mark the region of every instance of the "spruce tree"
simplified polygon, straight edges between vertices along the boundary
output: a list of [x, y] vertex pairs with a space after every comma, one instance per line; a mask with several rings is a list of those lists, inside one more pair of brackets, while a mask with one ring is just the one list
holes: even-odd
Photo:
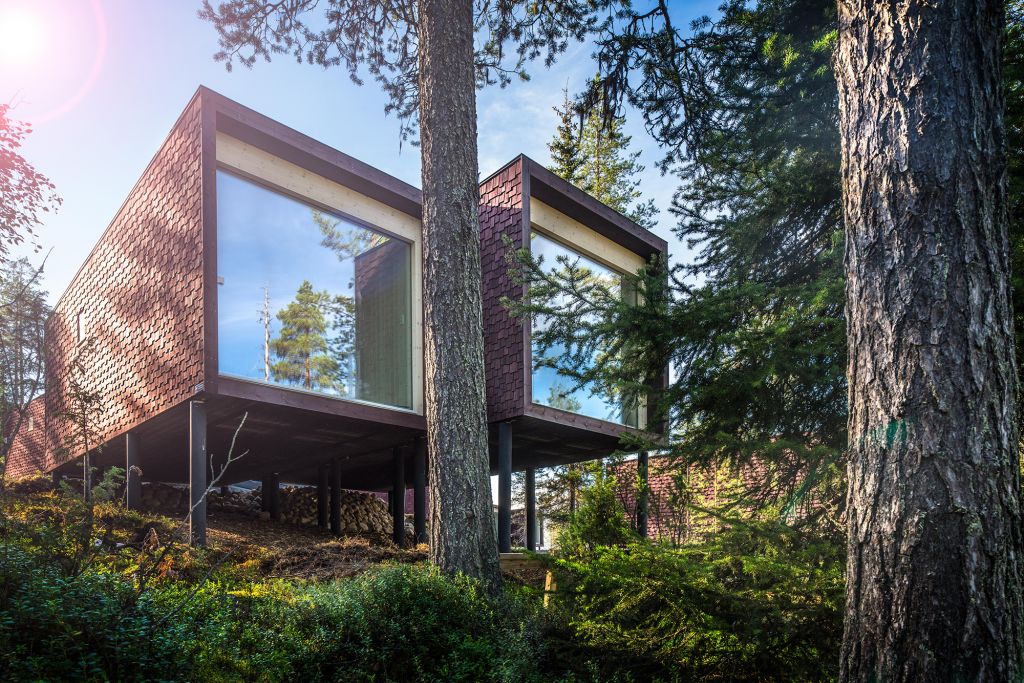
[[[652, 228], [657, 210], [652, 199], [642, 203], [639, 176], [645, 168], [639, 161], [640, 151], [630, 151], [631, 137], [623, 133], [624, 117], [614, 116], [606, 120], [603, 99], [587, 111], [580, 109], [570, 100], [567, 90], [563, 90], [563, 105], [554, 108], [560, 119], [554, 137], [547, 145], [552, 156], [551, 171], [593, 196], [603, 203], [648, 229]], [[577, 111], [585, 111], [582, 117]]]
[[549, 169], [563, 179], [575, 185], [579, 185], [579, 170], [583, 162], [580, 152], [580, 134], [579, 117], [576, 112], [567, 88], [563, 88], [563, 105], [552, 107], [559, 119], [554, 138], [547, 144], [552, 162]]
[[307, 389], [333, 389], [339, 366], [329, 352], [325, 309], [329, 302], [327, 293], [315, 291], [309, 281], [303, 281], [298, 290], [295, 299], [276, 315], [282, 326], [278, 335], [271, 343], [271, 348], [278, 359], [270, 368], [275, 380], [298, 384]]

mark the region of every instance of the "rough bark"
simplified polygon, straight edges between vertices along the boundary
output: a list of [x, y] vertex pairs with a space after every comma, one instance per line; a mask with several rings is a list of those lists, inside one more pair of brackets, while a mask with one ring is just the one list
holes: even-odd
[[430, 558], [442, 571], [463, 573], [483, 580], [494, 591], [501, 584], [492, 518], [485, 395], [478, 209], [479, 202], [472, 4], [469, 0], [418, 0], [420, 124], [422, 168], [426, 411], [429, 450]]
[[840, 0], [836, 65], [841, 107], [842, 167], [846, 232], [850, 460], [846, 624], [840, 675], [846, 681], [1017, 681], [1022, 675], [1021, 542], [1015, 372], [1009, 293], [1006, 186], [1001, 81], [1002, 3], [989, 1], [880, 3], [869, 0]]

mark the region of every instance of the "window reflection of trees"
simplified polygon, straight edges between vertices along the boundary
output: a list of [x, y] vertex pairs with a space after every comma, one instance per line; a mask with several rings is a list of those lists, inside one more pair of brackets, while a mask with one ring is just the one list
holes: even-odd
[[[404, 404], [410, 402], [401, 395], [407, 393], [405, 386], [393, 387], [382, 386], [380, 367], [389, 363], [404, 366], [401, 358], [386, 357], [385, 350], [374, 346], [382, 334], [364, 331], [375, 321], [394, 311], [369, 310], [387, 303], [377, 296], [375, 301], [360, 302], [368, 289], [382, 289], [381, 281], [389, 278], [389, 267], [395, 259], [386, 254], [375, 254], [393, 242], [392, 238], [313, 209], [310, 215], [321, 235], [320, 246], [334, 252], [339, 262], [353, 263], [352, 277], [341, 286], [350, 293], [332, 293], [328, 290], [314, 291], [310, 282], [305, 282], [293, 301], [276, 314], [282, 325], [282, 334], [273, 342], [274, 352], [279, 360], [274, 366], [274, 379], [311, 389], [331, 392], [347, 397]], [[394, 242], [394, 252], [400, 259], [408, 247]], [[398, 277], [403, 287], [405, 278]], [[402, 314], [402, 324], [408, 317]]]
[[[544, 350], [534, 343], [532, 350], [535, 375], [547, 372], [557, 373], [560, 377], [550, 386], [548, 395], [534, 391], [533, 401], [555, 408], [584, 414], [633, 426], [637, 424], [637, 400], [612, 387], [606, 387], [599, 390], [592, 387], [578, 386], [574, 380], [567, 383], [565, 377], [601, 365], [615, 352], [605, 343], [594, 344], [591, 339], [581, 339], [577, 342], [557, 345]], [[535, 244], [534, 253], [554, 256], [554, 263], [547, 269], [560, 280], [578, 282], [580, 291], [600, 292], [602, 296], [618, 298], [635, 303], [637, 293], [624, 286], [623, 276], [536, 232], [532, 232], [531, 241]], [[553, 308], [577, 308], [579, 318], [583, 323], [596, 322], [595, 313], [583, 309], [578, 299], [559, 292], [547, 302]], [[546, 331], [553, 320], [543, 315], [534, 315], [532, 321], [533, 331], [540, 332]], [[602, 403], [601, 408], [595, 409], [593, 402], [581, 400], [591, 396], [595, 397]], [[596, 414], [603, 408], [603, 414]]]
[[[403, 407], [412, 407], [411, 245], [353, 221], [311, 207], [296, 199], [224, 171], [218, 171], [219, 354], [222, 373], [343, 397]], [[259, 311], [258, 326], [245, 322], [245, 311]]]

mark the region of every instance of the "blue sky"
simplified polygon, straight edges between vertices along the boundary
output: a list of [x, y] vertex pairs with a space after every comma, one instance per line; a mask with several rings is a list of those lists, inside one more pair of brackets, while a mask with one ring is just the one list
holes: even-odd
[[[15, 103], [14, 116], [38, 122], [23, 154], [54, 181], [65, 205], [41, 227], [40, 237], [45, 249], [53, 248], [44, 278], [55, 301], [114, 214], [196, 88], [202, 84], [414, 185], [419, 186], [419, 149], [400, 144], [398, 120], [383, 116], [385, 99], [373, 81], [356, 87], [340, 69], [327, 71], [281, 56], [271, 63], [229, 73], [211, 58], [217, 48], [214, 28], [195, 17], [199, 2], [180, 0], [0, 0], [0, 43], [0, 87], [0, 101]], [[563, 86], [577, 92], [594, 71], [590, 45], [572, 47], [550, 70], [534, 64], [531, 81], [501, 89], [493, 87], [478, 93], [480, 171], [484, 177], [520, 152], [546, 164], [548, 160], [547, 144], [557, 123], [552, 107], [560, 102]], [[653, 169], [658, 152], [635, 117], [627, 123], [646, 166], [642, 189], [663, 210], [656, 233], [670, 240], [675, 258], [686, 258], [684, 249], [671, 238], [671, 219], [665, 211], [676, 183]], [[678, 16], [685, 20], [713, 11], [717, 2], [678, 2]]]

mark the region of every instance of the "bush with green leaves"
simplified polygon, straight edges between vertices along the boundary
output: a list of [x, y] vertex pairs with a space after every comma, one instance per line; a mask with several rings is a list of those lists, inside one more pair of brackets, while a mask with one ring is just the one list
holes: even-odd
[[44, 562], [23, 548], [0, 543], [0, 653], [0, 681], [73, 680], [95, 681], [110, 680], [186, 680], [187, 672], [178, 656], [178, 645], [185, 637], [182, 625], [172, 622], [156, 625], [161, 611], [149, 594], [138, 595], [130, 581], [115, 574], [92, 570], [69, 576], [57, 563]]
[[636, 540], [637, 536], [630, 528], [617, 493], [616, 480], [612, 475], [599, 470], [595, 474], [592, 482], [581, 490], [579, 509], [571, 515], [568, 525], [558, 536], [557, 544], [560, 554], [567, 556], [575, 556], [587, 553], [601, 546], [612, 546], [624, 544]]
[[[336, 681], [541, 681], [537, 667], [539, 642], [532, 627], [536, 615], [524, 602], [511, 597], [494, 599], [484, 594], [478, 583], [462, 577], [450, 578], [427, 566], [381, 565], [353, 579], [307, 585], [271, 581], [241, 586], [209, 584], [182, 610], [181, 620], [196, 637], [185, 645], [185, 656], [195, 664], [195, 675], [201, 680]], [[163, 592], [168, 605], [179, 603], [186, 588]]]
[[841, 637], [844, 588], [842, 546], [832, 539], [813, 537], [776, 524], [736, 520], [707, 542], [676, 548], [640, 541], [623, 546], [599, 547], [584, 555], [562, 557], [555, 563], [560, 589], [555, 602], [567, 631], [555, 646], [568, 667], [580, 667], [572, 660], [589, 661], [608, 675], [626, 671], [637, 680], [722, 681], [815, 681], [835, 678]]

